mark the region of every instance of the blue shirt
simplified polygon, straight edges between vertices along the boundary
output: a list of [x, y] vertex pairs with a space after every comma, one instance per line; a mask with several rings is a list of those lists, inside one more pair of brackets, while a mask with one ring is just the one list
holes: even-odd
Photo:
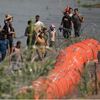
[[7, 39], [3, 39], [5, 40], [0, 40], [0, 52], [1, 54], [5, 54], [8, 48], [9, 42]]

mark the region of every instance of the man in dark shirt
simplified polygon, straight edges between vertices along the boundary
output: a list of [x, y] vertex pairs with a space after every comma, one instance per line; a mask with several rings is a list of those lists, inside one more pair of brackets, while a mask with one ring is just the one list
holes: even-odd
[[62, 19], [61, 25], [63, 26], [63, 34], [64, 38], [69, 38], [69, 37], [71, 34], [72, 25], [71, 21], [71, 17], [70, 17], [68, 12], [66, 13], [65, 13]]
[[74, 26], [75, 37], [79, 37], [80, 35], [81, 24], [83, 21], [83, 17], [81, 16], [80, 15], [78, 11], [78, 8], [76, 8], [75, 10], [74, 8], [74, 13], [72, 17], [73, 26]]
[[4, 31], [7, 36], [8, 41], [9, 39], [10, 52], [11, 53], [12, 53], [13, 43], [13, 38], [15, 38], [15, 31], [12, 25], [12, 16], [8, 15], [4, 21], [5, 24], [3, 28]]
[[33, 20], [28, 20], [26, 29], [25, 30], [25, 35], [27, 38], [27, 42], [26, 40], [27, 47], [30, 47], [35, 44], [36, 38], [36, 32], [34, 30], [34, 25], [32, 21]]

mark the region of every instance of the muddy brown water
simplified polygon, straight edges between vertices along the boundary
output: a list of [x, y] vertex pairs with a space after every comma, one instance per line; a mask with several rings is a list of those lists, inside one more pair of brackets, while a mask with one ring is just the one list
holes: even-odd
[[[57, 28], [59, 27], [61, 20], [62, 16], [63, 16], [62, 12], [66, 5], [70, 5], [73, 9], [74, 8], [78, 7], [78, 4], [75, 2], [78, 0], [0, 0], [0, 23], [3, 27], [4, 23], [3, 24], [4, 15], [7, 13], [9, 13], [14, 16], [14, 20], [13, 24], [18, 37], [22, 36], [24, 34], [25, 28], [27, 24], [27, 20], [31, 18], [34, 18], [35, 15], [38, 14], [41, 16], [41, 21], [42, 21], [48, 26], [53, 23], [54, 24], [55, 24]], [[100, 8], [83, 8], [79, 7], [80, 13], [85, 17], [85, 21], [82, 27], [83, 27], [84, 34], [85, 33], [86, 33], [100, 36]], [[92, 2], [100, 2], [100, 0], [79, 0], [83, 3]], [[21, 40], [24, 45], [25, 45], [26, 38], [25, 37], [18, 39]], [[18, 40], [17, 38], [16, 41]]]

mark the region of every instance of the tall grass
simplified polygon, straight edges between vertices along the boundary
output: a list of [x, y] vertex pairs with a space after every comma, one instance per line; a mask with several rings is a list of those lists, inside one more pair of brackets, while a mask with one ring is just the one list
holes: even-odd
[[[18, 94], [20, 88], [24, 86], [30, 86], [32, 85], [32, 81], [33, 81], [40, 77], [41, 76], [47, 76], [50, 70], [52, 70], [54, 68], [54, 64], [56, 60], [56, 56], [59, 54], [59, 50], [60, 50], [72, 44], [76, 43], [85, 39], [87, 38], [85, 37], [81, 37], [77, 38], [71, 38], [67, 40], [64, 40], [59, 43], [61, 45], [57, 46], [57, 51], [53, 52], [52, 51], [52, 50], [47, 52], [47, 57], [42, 60], [44, 61], [34, 60], [33, 64], [31, 61], [32, 56], [33, 56], [37, 55], [35, 51], [35, 49], [31, 49], [25, 50], [25, 48], [22, 52], [23, 60], [21, 69], [15, 70], [16, 71], [12, 70], [12, 69], [9, 64], [9, 57], [6, 58], [0, 65], [0, 99], [10, 99], [8, 98], [13, 99], [28, 99], [26, 98], [30, 99], [34, 97], [33, 96], [32, 94], [34, 94], [34, 89], [32, 90], [28, 90], [27, 94]], [[85, 73], [84, 75], [86, 75]]]

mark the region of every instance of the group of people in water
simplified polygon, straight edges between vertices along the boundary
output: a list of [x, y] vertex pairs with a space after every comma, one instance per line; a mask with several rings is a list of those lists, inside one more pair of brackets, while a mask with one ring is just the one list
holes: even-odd
[[[40, 22], [40, 17], [41, 16], [37, 15], [35, 17], [35, 21], [34, 23], [31, 19], [29, 20], [28, 20], [24, 35], [27, 37], [27, 41], [26, 42], [27, 46], [29, 49], [35, 47], [33, 46], [37, 46], [37, 47], [36, 51], [40, 60], [41, 60], [45, 57], [47, 52], [46, 53], [46, 48], [47, 46], [55, 49], [55, 45], [57, 33], [55, 25], [51, 24], [49, 28], [49, 30], [41, 20]], [[17, 41], [16, 45], [14, 47], [13, 43], [13, 39], [16, 38], [16, 33], [12, 24], [13, 20], [13, 17], [11, 15], [7, 14], [4, 19], [4, 24], [3, 29], [0, 25], [0, 62], [4, 60], [7, 54], [11, 55], [9, 56], [14, 56], [12, 55], [17, 54], [17, 58], [18, 56], [21, 60], [22, 58], [22, 57], [20, 53], [21, 45], [21, 41]], [[67, 7], [64, 12], [64, 15], [61, 21], [61, 26], [60, 24], [59, 30], [62, 31], [63, 35], [63, 36], [65, 39], [71, 37], [71, 33], [73, 27], [74, 29], [75, 37], [79, 37], [80, 35], [81, 24], [84, 20], [84, 19], [79, 13], [78, 8], [75, 8], [74, 11], [71, 7]]]

